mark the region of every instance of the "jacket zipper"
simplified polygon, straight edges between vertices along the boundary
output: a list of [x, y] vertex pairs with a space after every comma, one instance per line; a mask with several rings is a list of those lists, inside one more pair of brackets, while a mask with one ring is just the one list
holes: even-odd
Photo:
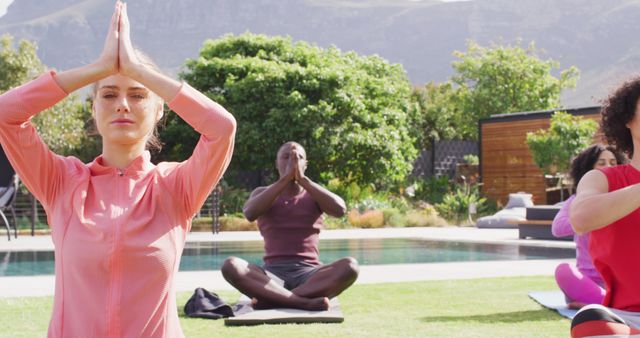
[[121, 195], [121, 186], [123, 183], [124, 170], [117, 168], [115, 190], [115, 209], [112, 215], [114, 221], [113, 244], [112, 261], [110, 275], [110, 291], [108, 309], [109, 316], [107, 320], [108, 325], [107, 332], [107, 337], [121, 337], [120, 326], [120, 298], [122, 282], [121, 272], [121, 248], [122, 244], [121, 235], [122, 222], [121, 217], [123, 213], [123, 205]]

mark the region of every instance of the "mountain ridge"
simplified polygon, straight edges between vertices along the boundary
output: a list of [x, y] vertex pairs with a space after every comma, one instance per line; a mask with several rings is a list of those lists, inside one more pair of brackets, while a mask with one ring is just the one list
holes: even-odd
[[[443, 82], [452, 74], [451, 62], [456, 59], [451, 54], [456, 50], [466, 51], [466, 40], [473, 39], [485, 47], [492, 41], [510, 43], [521, 40], [524, 47], [531, 41], [545, 51], [541, 58], [559, 60], [561, 70], [575, 65], [583, 72], [576, 89], [562, 93], [564, 106], [590, 106], [607, 95], [609, 88], [640, 68], [640, 48], [634, 47], [631, 38], [640, 34], [640, 27], [635, 22], [640, 13], [640, 0], [566, 0], [562, 1], [544, 0], [479, 0], [454, 2], [397, 0], [325, 0], [254, 0], [250, 1], [222, 0], [140, 0], [129, 2], [133, 40], [167, 71], [176, 75], [187, 58], [195, 58], [205, 39], [215, 39], [227, 33], [240, 34], [247, 31], [270, 35], [288, 35], [295, 41], [304, 40], [322, 47], [334, 45], [344, 51], [354, 51], [363, 55], [377, 54], [393, 63], [402, 63], [413, 85], [421, 85], [429, 81]], [[0, 18], [0, 32], [35, 41], [39, 44], [38, 54], [45, 64], [58, 69], [66, 69], [90, 62], [99, 55], [114, 1], [110, 0], [19, 0], [10, 5], [5, 16]]]

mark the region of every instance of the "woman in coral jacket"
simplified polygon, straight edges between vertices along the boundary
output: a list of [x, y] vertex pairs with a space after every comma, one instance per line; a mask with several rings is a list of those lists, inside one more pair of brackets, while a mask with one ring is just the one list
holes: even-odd
[[[109, 27], [103, 51], [96, 61], [88, 65], [62, 72], [50, 72], [0, 96], [0, 140], [10, 160], [24, 183], [46, 209], [55, 247], [55, 270], [56, 280], [53, 310], [48, 337], [182, 337], [174, 291], [174, 276], [177, 271], [191, 220], [227, 167], [231, 157], [236, 126], [234, 118], [225, 109], [185, 83], [181, 83], [164, 75], [132, 47], [126, 3], [117, 2]], [[93, 116], [102, 139], [102, 155], [86, 165], [74, 157], [63, 157], [52, 153], [40, 139], [30, 121], [31, 117], [56, 103], [75, 90], [94, 83]], [[163, 115], [164, 102], [200, 133], [201, 137], [191, 157], [182, 163], [151, 164], [147, 144], [153, 141], [156, 124]]]

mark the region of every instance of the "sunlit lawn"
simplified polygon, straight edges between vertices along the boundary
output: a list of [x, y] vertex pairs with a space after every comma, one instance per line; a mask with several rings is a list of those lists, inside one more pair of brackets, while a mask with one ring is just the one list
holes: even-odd
[[[553, 277], [524, 277], [396, 283], [365, 285], [356, 285], [340, 296], [340, 304], [346, 320], [340, 324], [267, 325], [248, 327], [225, 327], [222, 320], [195, 319], [184, 317], [180, 308], [182, 327], [187, 337], [348, 337], [352, 338], [363, 337], [560, 337], [568, 335], [570, 322], [553, 311], [543, 308], [526, 296], [529, 291], [555, 290], [556, 286]], [[52, 297], [0, 299], [0, 337], [45, 337], [52, 304]], [[239, 294], [234, 292], [217, 292], [228, 302], [235, 300]], [[178, 303], [181, 308], [192, 293], [182, 291], [178, 296]]]

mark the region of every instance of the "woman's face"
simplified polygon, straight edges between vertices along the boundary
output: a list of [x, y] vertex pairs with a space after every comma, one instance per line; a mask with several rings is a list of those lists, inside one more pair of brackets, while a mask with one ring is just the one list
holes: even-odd
[[627, 121], [626, 127], [630, 129], [630, 132], [633, 138], [639, 137], [640, 135], [640, 116], [639, 118], [640, 110], [640, 99], [639, 99], [636, 104], [636, 109], [633, 117], [628, 123]]
[[146, 141], [153, 131], [156, 124], [163, 115], [163, 103], [161, 99], [141, 84], [127, 77], [117, 74], [98, 81], [96, 97], [93, 103], [93, 114], [98, 131], [102, 137], [104, 143], [123, 145], [128, 145]]
[[601, 152], [599, 157], [594, 166], [594, 169], [616, 166], [618, 164], [617, 161], [616, 157], [614, 155], [611, 151], [606, 150]]

